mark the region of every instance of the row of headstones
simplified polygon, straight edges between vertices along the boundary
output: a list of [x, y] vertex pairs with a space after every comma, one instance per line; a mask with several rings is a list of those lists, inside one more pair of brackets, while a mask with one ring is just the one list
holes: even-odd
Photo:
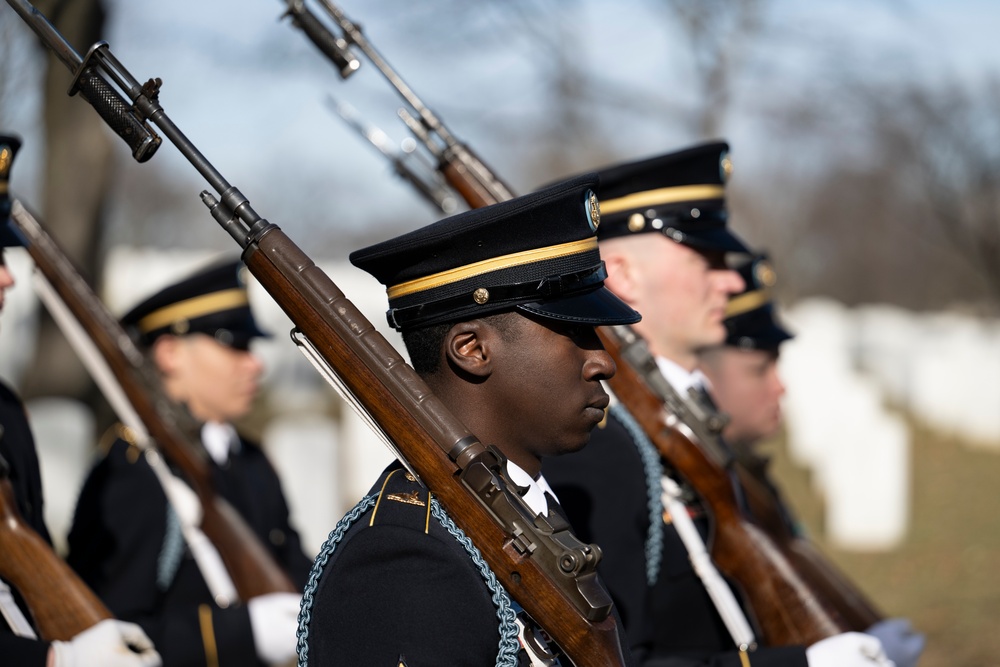
[[781, 372], [788, 390], [784, 403], [789, 448], [794, 460], [813, 469], [815, 483], [826, 500], [826, 528], [831, 540], [847, 549], [889, 549], [905, 537], [912, 490], [910, 429], [902, 414], [969, 445], [1000, 450], [1000, 322], [949, 313], [917, 314], [892, 306], [866, 306], [851, 310], [831, 300], [811, 299], [785, 311], [784, 318], [797, 337], [782, 347]]
[[809, 299], [788, 310], [785, 316], [799, 328], [808, 328], [808, 337], [789, 343], [789, 347], [801, 345], [804, 339], [828, 349], [831, 363], [846, 365], [871, 381], [882, 394], [886, 403], [906, 412], [919, 422], [945, 435], [955, 437], [969, 446], [1000, 451], [1000, 319], [978, 317], [951, 312], [939, 313], [917, 313], [888, 305], [871, 305], [850, 309], [828, 299]]

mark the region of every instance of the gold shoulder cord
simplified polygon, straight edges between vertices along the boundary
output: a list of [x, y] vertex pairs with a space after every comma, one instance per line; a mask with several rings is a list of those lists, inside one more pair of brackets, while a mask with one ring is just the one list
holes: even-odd
[[115, 441], [120, 439], [129, 444], [129, 448], [126, 454], [127, 458], [130, 463], [135, 463], [138, 459], [141, 453], [141, 449], [138, 445], [138, 439], [134, 431], [130, 428], [120, 423], [116, 423], [105, 431], [99, 440], [98, 445], [98, 450], [102, 458], [106, 457]]
[[201, 604], [198, 608], [200, 625], [205, 653], [207, 667], [219, 667], [219, 662], [212, 618], [212, 612], [210, 606], [206, 604]]

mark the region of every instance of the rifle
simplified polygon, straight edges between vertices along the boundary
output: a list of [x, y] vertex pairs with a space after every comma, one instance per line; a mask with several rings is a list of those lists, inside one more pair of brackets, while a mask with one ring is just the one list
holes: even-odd
[[297, 592], [296, 588], [271, 555], [235, 509], [216, 492], [205, 452], [192, 443], [190, 420], [163, 392], [159, 380], [147, 359], [75, 269], [66, 255], [36, 220], [15, 199], [10, 218], [27, 242], [27, 249], [39, 271], [89, 337], [117, 380], [129, 404], [164, 456], [180, 468], [191, 485], [201, 505], [200, 527], [218, 551], [240, 598], [244, 601], [269, 592]]
[[423, 176], [410, 166], [406, 158], [411, 155], [415, 146], [410, 138], [401, 148], [403, 155], [390, 147], [386, 133], [379, 128], [362, 120], [357, 112], [347, 104], [339, 102], [328, 96], [328, 104], [348, 125], [354, 129], [380, 152], [384, 157], [390, 161], [396, 174], [413, 185], [422, 196], [443, 213], [449, 214], [455, 211], [457, 204], [455, 197], [448, 191], [439, 172], [433, 170], [430, 177]]
[[[20, 515], [13, 487], [10, 481], [10, 465], [0, 455], [0, 578], [10, 583], [18, 590], [28, 606], [42, 639], [66, 641], [102, 620], [112, 618], [111, 613], [64, 561], [55, 554], [51, 547]], [[7, 187], [10, 168], [20, 143], [16, 138], [3, 137], [0, 146], [0, 225], [6, 226], [10, 207]], [[0, 439], [4, 434], [4, 425], [0, 425]]]
[[[791, 533], [776, 505], [777, 499], [757, 482], [741, 462], [737, 459], [734, 464], [741, 484], [746, 484], [746, 498], [750, 504], [749, 510], [773, 539], [777, 541], [820, 597], [844, 619], [849, 630], [863, 631], [884, 617], [857, 587], [819, 551], [810, 540]], [[663, 407], [681, 423], [687, 424], [694, 441], [704, 443], [715, 442], [725, 424], [722, 415], [705, 413], [681, 398], [667, 384]], [[493, 204], [514, 197], [513, 191], [497, 192], [490, 196], [484, 196], [473, 178], [473, 171], [456, 172], [451, 173], [448, 181], [463, 197], [471, 208]], [[410, 128], [426, 144], [430, 143], [423, 125], [414, 121], [404, 110], [399, 113]], [[620, 357], [616, 340], [607, 335], [603, 341], [609, 352]], [[393, 72], [386, 75], [394, 85], [402, 80]], [[501, 182], [497, 175], [489, 173], [488, 181]], [[454, 183], [454, 179], [465, 179], [459, 186]], [[441, 168], [442, 175], [450, 175]], [[482, 169], [489, 169], [480, 163]]]
[[803, 536], [790, 525], [781, 500], [767, 481], [759, 478], [750, 467], [737, 459], [735, 468], [746, 497], [748, 508], [755, 519], [786, 552], [794, 563], [796, 568], [843, 619], [848, 629], [863, 632], [884, 618], [883, 614], [855, 584], [825, 556], [811, 540]]
[[[458, 526], [473, 540], [501, 583], [578, 667], [622, 664], [623, 658], [610, 598], [595, 577], [600, 550], [575, 539], [566, 523], [555, 515], [535, 516], [519, 497], [506, 477], [503, 454], [479, 442], [332, 282], [279, 228], [259, 216], [239, 190], [229, 184], [165, 114], [157, 99], [158, 85], [140, 86], [120, 64], [101, 55], [94, 62], [113, 62], [135, 107], [161, 130], [213, 187], [220, 199], [206, 191], [200, 196], [214, 217], [240, 245], [248, 268], [293, 321], [296, 341], [334, 376], [396, 446], [398, 456], [443, 503]], [[7, 0], [43, 38], [55, 28], [36, 28], [34, 22], [49, 23], [25, 0]], [[106, 43], [96, 49], [107, 54]]]
[[438, 169], [445, 179], [473, 209], [513, 198], [512, 190], [464, 144], [456, 139], [433, 112], [425, 105], [368, 41], [359, 26], [348, 19], [340, 9], [329, 0], [318, 0], [343, 33], [339, 41], [311, 11], [303, 0], [285, 0], [289, 7], [285, 15], [292, 17], [292, 24], [305, 32], [306, 36], [337, 65], [342, 77], [346, 78], [356, 67], [345, 74], [341, 64], [350, 45], [355, 45], [362, 51], [403, 98], [413, 112], [401, 107], [398, 113], [411, 131], [437, 161]]
[[103, 620], [113, 618], [111, 613], [98, 598], [63, 560], [56, 555], [49, 544], [25, 523], [18, 510], [13, 488], [9, 478], [10, 469], [7, 461], [0, 457], [0, 569], [0, 577], [14, 586], [25, 600], [41, 637], [48, 641], [66, 641]]
[[730, 474], [731, 452], [715, 443], [699, 442], [694, 432], [670, 407], [672, 390], [642, 340], [629, 327], [606, 327], [599, 330], [599, 335], [618, 366], [618, 371], [609, 383], [617, 396], [641, 426], [660, 453], [697, 492], [710, 511], [713, 521], [711, 556], [717, 567], [740, 587], [767, 645], [811, 644], [845, 630], [843, 621], [812, 588], [783, 549], [760, 527], [746, 516], [745, 507]]

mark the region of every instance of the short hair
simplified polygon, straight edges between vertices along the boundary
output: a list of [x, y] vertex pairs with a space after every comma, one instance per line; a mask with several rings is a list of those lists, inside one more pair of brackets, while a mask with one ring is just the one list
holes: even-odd
[[[402, 332], [403, 341], [411, 360], [411, 364], [418, 374], [422, 376], [432, 375], [440, 369], [442, 354], [442, 346], [447, 333], [456, 322], [452, 322], [413, 329], [409, 329]], [[486, 322], [500, 333], [502, 337], [509, 340], [515, 333], [517, 329], [515, 322], [519, 314], [515, 311], [506, 311], [477, 318]]]

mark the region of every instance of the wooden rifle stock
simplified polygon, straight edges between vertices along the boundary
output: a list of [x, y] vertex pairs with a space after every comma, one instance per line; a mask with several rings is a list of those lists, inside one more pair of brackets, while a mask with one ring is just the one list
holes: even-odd
[[741, 589], [766, 645], [808, 645], [845, 630], [842, 622], [815, 593], [785, 552], [762, 528], [746, 517], [729, 471], [678, 428], [682, 424], [665, 409], [663, 400], [623, 355], [623, 340], [614, 328], [601, 328], [599, 334], [605, 347], [616, 363], [618, 370], [609, 383], [615, 394], [637, 421], [662, 456], [698, 493], [710, 512], [713, 524], [709, 547], [711, 556], [718, 569]]
[[[319, 268], [276, 227], [271, 226], [243, 253], [246, 265], [374, 418], [422, 480], [443, 503], [456, 523], [469, 535], [506, 589], [578, 667], [623, 664], [616, 624], [606, 609], [580, 612], [581, 604], [567, 596], [566, 587], [554, 584], [552, 571], [543, 569], [538, 554], [501, 526], [489, 505], [480, 502], [483, 496], [503, 496], [496, 468], [487, 464], [492, 450], [485, 448], [430, 390], [424, 382]], [[585, 602], [603, 605], [595, 578], [589, 577], [575, 583]]]
[[191, 437], [181, 425], [186, 419], [175, 404], [164, 395], [158, 379], [149, 362], [90, 288], [52, 238], [19, 202], [15, 200], [12, 211], [12, 221], [28, 241], [28, 250], [37, 268], [51, 285], [89, 336], [107, 363], [150, 435], [166, 458], [180, 469], [196, 493], [202, 506], [201, 528], [219, 553], [242, 600], [273, 592], [299, 592], [262, 543], [232, 506], [216, 493], [204, 450], [192, 443]]
[[863, 632], [885, 617], [859, 588], [844, 575], [819, 549], [812, 541], [796, 532], [782, 509], [781, 501], [766, 482], [758, 478], [749, 467], [738, 461], [736, 469], [750, 511], [754, 518], [783, 549], [800, 573], [844, 621], [849, 630]]
[[[482, 172], [491, 173], [484, 163], [463, 145], [444, 153], [439, 165], [439, 170], [450, 186], [458, 192], [471, 208], [479, 208], [497, 203], [514, 197], [513, 192], [497, 179], [492, 185], [487, 185], [488, 181], [484, 181]], [[505, 193], [507, 197], [499, 197], [498, 193]]]
[[27, 604], [40, 637], [49, 641], [66, 641], [103, 620], [112, 618], [112, 614], [66, 563], [54, 553], [50, 545], [25, 523], [18, 511], [13, 488], [9, 480], [7, 463], [0, 458], [0, 577], [17, 589]]

